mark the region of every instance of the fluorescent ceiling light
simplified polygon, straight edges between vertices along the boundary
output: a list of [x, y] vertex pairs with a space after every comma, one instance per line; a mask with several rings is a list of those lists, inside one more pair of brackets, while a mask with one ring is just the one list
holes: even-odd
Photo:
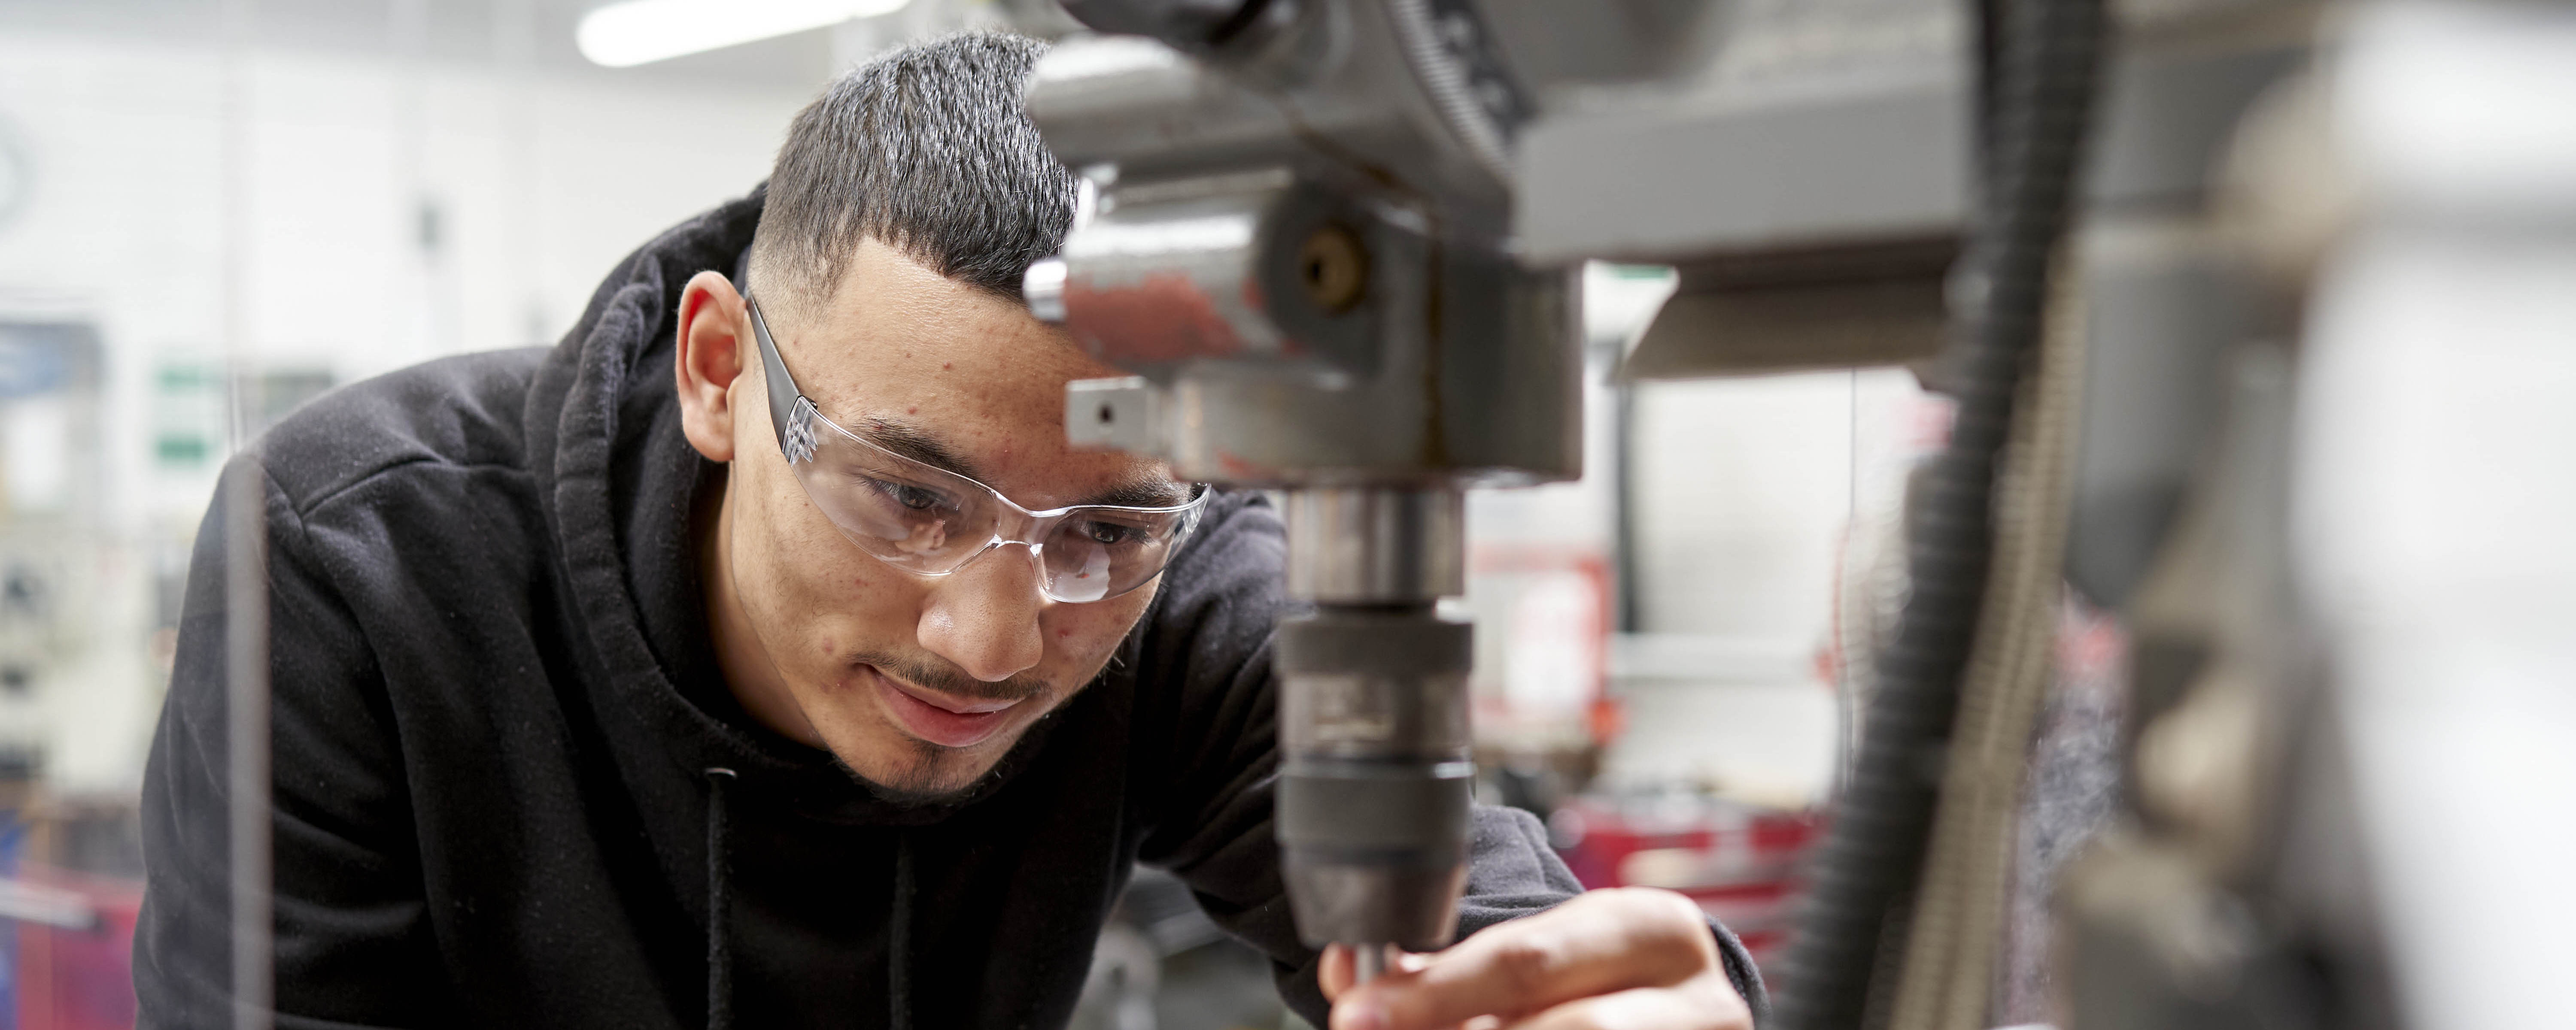
[[823, 27], [851, 19], [892, 13], [908, 5], [909, 0], [625, 0], [589, 11], [580, 22], [575, 35], [580, 52], [593, 63], [610, 67], [627, 67]]

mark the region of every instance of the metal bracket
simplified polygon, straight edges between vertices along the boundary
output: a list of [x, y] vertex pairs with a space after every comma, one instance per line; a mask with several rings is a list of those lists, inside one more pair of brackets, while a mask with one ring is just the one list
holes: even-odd
[[1106, 448], [1159, 457], [1169, 456], [1164, 423], [1166, 392], [1143, 377], [1128, 377], [1073, 380], [1066, 385], [1065, 428], [1069, 444], [1077, 448]]

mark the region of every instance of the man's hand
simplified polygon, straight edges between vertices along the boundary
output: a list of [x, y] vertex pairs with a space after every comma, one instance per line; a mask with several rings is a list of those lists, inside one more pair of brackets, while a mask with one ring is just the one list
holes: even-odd
[[1408, 957], [1369, 984], [1353, 987], [1352, 955], [1339, 944], [1327, 950], [1319, 970], [1320, 988], [1334, 1003], [1329, 1030], [1746, 1030], [1752, 1030], [1751, 1012], [1726, 977], [1711, 929], [1697, 904], [1674, 892], [1643, 888], [1593, 890], [1547, 912], [1492, 926], [1439, 953]]

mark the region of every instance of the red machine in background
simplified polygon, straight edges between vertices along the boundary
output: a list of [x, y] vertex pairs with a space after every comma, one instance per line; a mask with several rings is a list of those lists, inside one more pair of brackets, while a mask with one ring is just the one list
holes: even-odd
[[136, 924], [143, 893], [133, 807], [36, 798], [29, 782], [0, 779], [0, 1030], [123, 1030], [135, 1026], [137, 1015], [131, 965]]
[[136, 881], [29, 867], [0, 882], [0, 912], [14, 926], [8, 1012], [13, 1030], [121, 1030], [135, 1026], [136, 1004], [132, 983], [131, 955], [143, 885]]
[[1557, 810], [1549, 821], [1552, 840], [1584, 887], [1645, 886], [1674, 890], [1696, 899], [1702, 908], [1736, 932], [1759, 964], [1768, 964], [1785, 942], [1796, 894], [1800, 861], [1825, 824], [1821, 813], [1770, 810], [1687, 792], [1628, 796], [1576, 798]]

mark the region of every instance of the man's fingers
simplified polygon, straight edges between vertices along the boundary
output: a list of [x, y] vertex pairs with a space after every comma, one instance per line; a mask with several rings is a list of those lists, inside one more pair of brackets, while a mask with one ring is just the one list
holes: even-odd
[[[1350, 989], [1356, 978], [1356, 955], [1346, 944], [1329, 944], [1319, 957], [1318, 984], [1327, 1001], [1337, 1000], [1342, 992]], [[1430, 961], [1430, 956], [1400, 952], [1396, 952], [1390, 972], [1413, 972], [1424, 968]]]
[[1548, 912], [1496, 925], [1433, 957], [1418, 971], [1391, 974], [1347, 993], [1336, 1003], [1331, 1030], [1434, 1030], [1484, 1015], [1520, 1016], [1578, 999], [1635, 988], [1675, 985], [1716, 966], [1715, 943], [1697, 906], [1679, 895], [1652, 890], [1607, 890], [1588, 893]]
[[1558, 1005], [1530, 1018], [1505, 1025], [1501, 1030], [1751, 1030], [1750, 1013], [1729, 989], [1724, 999], [1707, 998], [1696, 992], [1666, 988], [1636, 988]]

